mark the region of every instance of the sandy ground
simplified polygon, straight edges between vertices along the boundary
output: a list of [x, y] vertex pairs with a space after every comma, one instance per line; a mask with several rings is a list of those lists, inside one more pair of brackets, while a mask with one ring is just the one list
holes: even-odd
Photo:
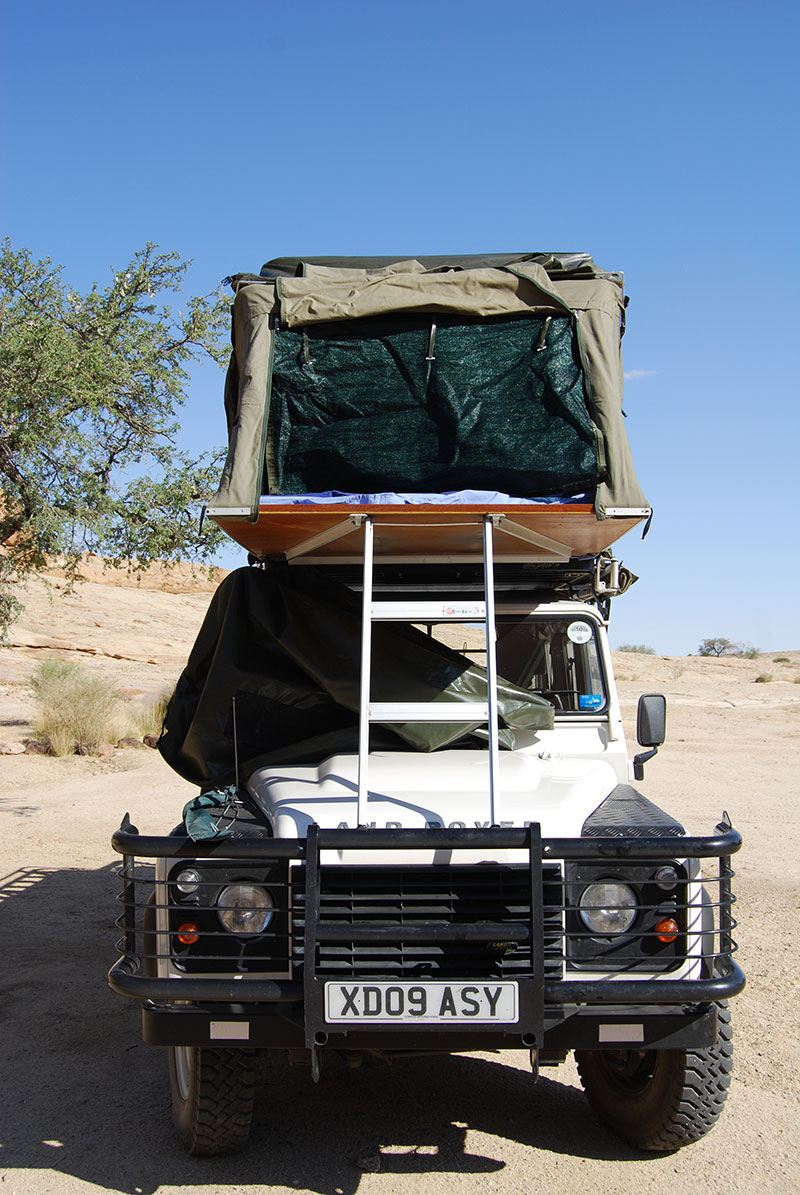
[[[0, 959], [2, 963], [2, 1103], [0, 1113], [0, 1184], [3, 1192], [25, 1195], [103, 1190], [127, 1193], [305, 1191], [331, 1195], [473, 1191], [650, 1192], [793, 1192], [800, 1189], [797, 1149], [800, 1024], [796, 958], [791, 949], [791, 920], [800, 905], [797, 771], [793, 754], [800, 746], [800, 653], [789, 651], [751, 661], [618, 655], [620, 687], [630, 721], [640, 691], [665, 691], [669, 701], [669, 741], [648, 768], [643, 790], [698, 832], [710, 830], [726, 808], [746, 841], [737, 861], [741, 951], [749, 986], [735, 1002], [736, 1075], [723, 1119], [707, 1138], [675, 1155], [646, 1156], [625, 1145], [597, 1123], [580, 1089], [571, 1060], [532, 1084], [526, 1052], [420, 1059], [351, 1072], [334, 1060], [314, 1088], [306, 1070], [281, 1071], [264, 1093], [250, 1147], [242, 1155], [206, 1160], [188, 1159], [172, 1135], [165, 1056], [141, 1043], [137, 1008], [108, 991], [104, 975], [113, 958], [115, 865], [108, 839], [127, 809], [142, 830], [169, 830], [192, 791], [149, 749], [116, 749], [99, 758], [0, 755]], [[29, 737], [34, 708], [26, 681], [38, 661], [48, 656], [78, 660], [118, 682], [132, 702], [158, 692], [177, 677], [208, 601], [209, 584], [178, 578], [149, 580], [146, 587], [110, 583], [95, 568], [73, 597], [31, 586], [25, 616], [12, 632], [13, 648], [0, 651], [0, 744]], [[380, 1172], [364, 1172], [357, 1163], [377, 1157]], [[773, 681], [754, 683], [766, 671]]]

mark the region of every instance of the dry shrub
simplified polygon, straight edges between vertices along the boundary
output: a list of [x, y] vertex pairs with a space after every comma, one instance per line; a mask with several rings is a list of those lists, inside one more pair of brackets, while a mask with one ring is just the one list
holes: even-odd
[[760, 673], [755, 679], [755, 683], [768, 683], [772, 682], [773, 678], [772, 673]]
[[40, 664], [32, 676], [30, 681], [39, 709], [35, 730], [47, 743], [52, 753], [59, 756], [70, 754], [90, 755], [96, 753], [100, 744], [113, 738], [118, 714], [119, 693], [112, 683], [87, 671], [76, 664], [57, 660], [47, 660]]
[[173, 690], [169, 689], [162, 692], [157, 696], [144, 703], [138, 704], [130, 710], [130, 718], [134, 729], [139, 737], [143, 738], [147, 735], [159, 736], [161, 731], [168, 704], [172, 696]]

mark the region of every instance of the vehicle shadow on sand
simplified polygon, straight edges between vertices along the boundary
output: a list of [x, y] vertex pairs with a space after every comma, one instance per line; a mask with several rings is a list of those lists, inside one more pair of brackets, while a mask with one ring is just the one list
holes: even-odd
[[[313, 1085], [308, 1068], [287, 1066], [281, 1054], [269, 1069], [268, 1083], [260, 1097], [249, 1147], [243, 1153], [209, 1159], [188, 1158], [174, 1136], [171, 1123], [166, 1053], [141, 1043], [138, 1006], [109, 992], [105, 974], [114, 957], [117, 878], [113, 865], [99, 871], [26, 869], [0, 880], [0, 946], [5, 1064], [0, 1173], [31, 1169], [50, 1170], [129, 1195], [149, 1195], [163, 1186], [301, 1187], [325, 1195], [357, 1192], [364, 1170], [397, 1174], [488, 1174], [505, 1168], [505, 1142], [572, 1157], [616, 1161], [646, 1157], [599, 1126], [581, 1092], [567, 1081], [544, 1077], [534, 1084], [523, 1053], [401, 1058], [390, 1065], [373, 1058], [353, 1071], [339, 1055], [325, 1056], [320, 1083]], [[55, 1192], [61, 1188], [55, 1173], [46, 1185]]]

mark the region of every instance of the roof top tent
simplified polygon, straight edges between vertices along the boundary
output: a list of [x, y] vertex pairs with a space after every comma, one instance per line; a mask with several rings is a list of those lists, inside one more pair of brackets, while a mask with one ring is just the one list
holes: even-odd
[[[551, 705], [497, 676], [495, 615], [496, 569], [507, 569], [517, 595], [532, 590], [575, 595], [588, 587], [594, 601], [622, 591], [629, 582], [616, 563], [596, 559], [621, 535], [650, 514], [637, 482], [622, 421], [620, 341], [625, 311], [622, 278], [600, 270], [583, 254], [509, 254], [486, 258], [360, 259], [280, 259], [267, 263], [260, 274], [234, 277], [233, 351], [225, 392], [230, 445], [222, 483], [207, 512], [256, 559], [277, 566], [230, 582], [235, 624], [254, 617], [262, 590], [292, 591], [280, 609], [298, 610], [307, 587], [310, 603], [301, 622], [303, 668], [326, 678], [323, 593], [361, 630], [346, 646], [336, 628], [335, 696], [358, 720], [358, 825], [366, 818], [371, 726], [408, 736], [425, 750], [488, 730], [488, 815], [493, 822], [499, 746], [518, 705], [530, 725], [553, 717]], [[438, 651], [415, 625], [452, 620], [483, 625], [486, 667], [466, 673], [467, 657], [447, 655], [457, 685], [422, 686], [410, 650]], [[230, 663], [224, 655], [225, 676], [213, 684], [213, 718], [218, 721], [219, 695], [231, 687]], [[343, 696], [340, 662], [361, 660]], [[324, 564], [325, 575], [285, 568], [285, 564]], [[374, 624], [410, 623], [408, 638]], [[211, 617], [212, 639], [220, 634], [217, 615]], [[404, 645], [380, 655], [384, 641]], [[277, 637], [286, 648], [284, 619]]]
[[586, 253], [525, 253], [466, 257], [378, 258], [279, 258], [265, 264], [260, 274], [234, 276], [233, 351], [224, 391], [230, 446], [219, 491], [209, 505], [208, 515], [257, 558], [337, 564], [362, 558], [364, 516], [373, 520], [376, 561], [477, 561], [482, 555], [481, 525], [487, 515], [494, 519], [496, 562], [561, 561], [598, 554], [651, 513], [636, 478], [622, 418], [621, 340], [625, 303], [621, 275], [601, 271]]

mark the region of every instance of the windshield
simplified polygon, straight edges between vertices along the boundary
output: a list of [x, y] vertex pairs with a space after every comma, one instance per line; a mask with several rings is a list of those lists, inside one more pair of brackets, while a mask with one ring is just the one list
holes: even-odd
[[[543, 696], [553, 704], [556, 713], [590, 713], [605, 710], [607, 699], [593, 620], [563, 616], [552, 617], [499, 614], [496, 619], [497, 633], [497, 673], [511, 682]], [[429, 632], [438, 640], [459, 651], [475, 663], [486, 666], [485, 635], [483, 625], [474, 623], [450, 623], [430, 626]]]

